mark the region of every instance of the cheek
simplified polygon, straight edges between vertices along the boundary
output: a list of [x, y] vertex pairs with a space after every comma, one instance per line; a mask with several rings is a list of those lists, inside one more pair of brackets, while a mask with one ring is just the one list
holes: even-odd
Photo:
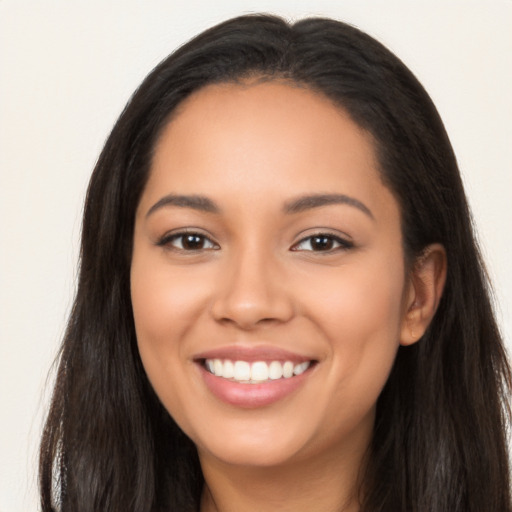
[[[369, 337], [368, 342], [372, 341], [373, 335], [384, 340], [398, 335], [401, 318], [403, 283], [402, 276], [393, 276], [388, 273], [379, 272], [371, 273], [367, 271], [360, 272], [354, 271], [346, 280], [343, 292], [336, 294], [335, 298], [337, 309], [344, 315], [337, 320], [342, 324], [337, 327], [353, 332], [354, 336], [349, 338], [355, 341], [359, 339], [358, 332], [364, 338], [365, 332]], [[361, 338], [358, 343], [364, 343]]]
[[169, 265], [153, 261], [155, 258], [148, 259], [138, 258], [134, 256], [131, 272], [131, 295], [134, 318], [139, 344], [153, 344], [164, 343], [168, 348], [172, 340], [183, 336], [193, 326], [195, 321], [201, 313], [208, 294], [208, 281], [204, 272], [189, 273], [184, 269], [180, 271], [172, 271]]
[[[192, 277], [186, 270], [172, 271], [169, 265], [165, 263], [165, 255], [146, 255], [141, 251], [134, 251], [131, 272], [131, 298], [139, 353], [148, 377], [160, 399], [167, 405], [171, 405], [180, 394], [175, 391], [183, 385], [183, 373], [190, 360], [190, 348], [184, 341], [191, 330], [197, 325], [199, 316], [204, 312], [207, 290], [203, 276]], [[202, 286], [198, 286], [197, 280], [202, 280]]]
[[344, 345], [364, 345], [366, 338], [365, 334], [369, 336], [373, 334], [385, 338], [395, 336], [397, 342], [401, 321], [404, 284], [404, 267], [395, 260], [393, 263], [382, 257], [375, 261], [341, 267], [334, 272], [329, 271], [322, 275], [317, 275], [316, 285], [304, 289], [302, 295], [308, 298], [308, 304], [319, 326], [325, 328], [333, 342], [338, 342]]
[[131, 273], [131, 298], [139, 353], [148, 378], [154, 390], [162, 403], [180, 425], [187, 427], [187, 411], [190, 405], [187, 401], [190, 391], [188, 387], [187, 372], [191, 364], [190, 357], [191, 348], [186, 341], [201, 315], [206, 295], [205, 286], [199, 286], [196, 280], [185, 271], [172, 272], [168, 265], [152, 258], [143, 258], [134, 252]]
[[398, 349], [401, 323], [404, 279], [403, 267], [396, 263], [389, 265], [383, 260], [371, 265], [352, 266], [338, 272], [336, 278], [332, 277], [324, 281], [323, 292], [310, 296], [311, 317], [329, 342], [329, 357], [331, 364], [327, 384], [332, 390], [332, 400], [345, 408], [350, 406], [362, 414], [374, 405], [388, 377]]

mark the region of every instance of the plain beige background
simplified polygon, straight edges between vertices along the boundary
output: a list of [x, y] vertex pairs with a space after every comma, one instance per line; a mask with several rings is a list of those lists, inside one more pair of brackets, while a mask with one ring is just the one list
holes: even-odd
[[36, 450], [50, 386], [44, 387], [63, 332], [74, 289], [81, 212], [86, 183], [103, 142], [128, 97], [151, 68], [177, 46], [213, 23], [241, 13], [267, 11], [294, 18], [310, 15], [328, 15], [358, 25], [393, 49], [419, 77], [436, 103], [445, 122], [459, 160], [500, 308], [498, 315], [509, 344], [512, 348], [512, 97], [512, 0], [413, 1], [409, 0], [275, 0], [99, 1], [0, 0], [0, 485], [0, 512], [24, 512], [37, 509], [36, 478]]

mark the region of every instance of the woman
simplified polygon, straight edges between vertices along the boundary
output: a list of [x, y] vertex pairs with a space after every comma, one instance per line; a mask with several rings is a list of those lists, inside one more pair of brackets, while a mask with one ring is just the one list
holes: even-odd
[[231, 20], [204, 32], [161, 63], [142, 83], [113, 129], [91, 178], [84, 215], [79, 286], [63, 346], [56, 388], [41, 447], [42, 510], [52, 510], [52, 493], [61, 510], [189, 510], [214, 511], [240, 510], [447, 511], [511, 511], [505, 431], [509, 417], [506, 397], [511, 377], [489, 299], [485, 274], [471, 229], [471, 220], [453, 152], [439, 116], [425, 91], [403, 64], [380, 44], [354, 28], [332, 20], [308, 19], [292, 25], [271, 16], [248, 16]]

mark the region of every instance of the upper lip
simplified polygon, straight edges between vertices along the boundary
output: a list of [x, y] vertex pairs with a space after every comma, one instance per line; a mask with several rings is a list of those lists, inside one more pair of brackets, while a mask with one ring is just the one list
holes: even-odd
[[297, 364], [307, 361], [314, 361], [314, 358], [296, 353], [277, 347], [269, 345], [250, 346], [232, 345], [208, 350], [195, 355], [193, 359], [197, 361], [209, 359], [233, 360], [231, 361], [241, 360], [249, 362], [262, 361], [290, 361]]

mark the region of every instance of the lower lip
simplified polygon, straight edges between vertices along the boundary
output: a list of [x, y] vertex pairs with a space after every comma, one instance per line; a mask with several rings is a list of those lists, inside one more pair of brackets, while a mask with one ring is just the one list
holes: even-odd
[[260, 384], [243, 384], [216, 376], [209, 372], [201, 365], [199, 365], [203, 379], [210, 392], [223, 402], [235, 406], [245, 408], [254, 408], [268, 406], [290, 395], [300, 387], [309, 376], [310, 371], [308, 370], [302, 374], [293, 377], [267, 381]]

